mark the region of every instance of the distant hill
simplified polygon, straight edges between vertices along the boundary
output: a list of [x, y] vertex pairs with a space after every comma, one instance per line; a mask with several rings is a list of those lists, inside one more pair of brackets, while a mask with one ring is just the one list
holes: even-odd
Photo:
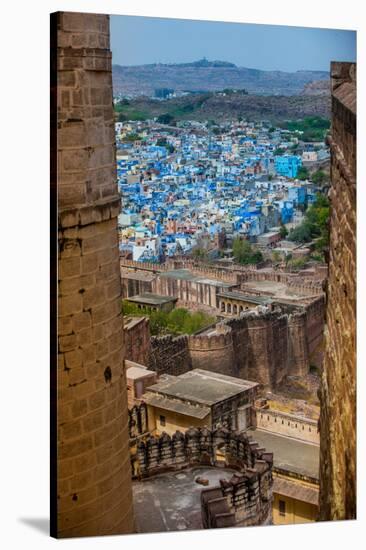
[[320, 80], [316, 81], [312, 81], [306, 84], [303, 89], [302, 94], [303, 95], [329, 95], [330, 93], [330, 81], [328, 80]]
[[219, 93], [208, 92], [203, 94], [194, 94], [162, 101], [152, 99], [142, 96], [126, 101], [116, 106], [116, 118], [120, 120], [142, 120], [157, 117], [164, 114], [169, 114], [175, 120], [213, 120], [217, 121], [234, 120], [240, 117], [251, 120], [269, 120], [275, 123], [289, 119], [299, 119], [308, 116], [318, 116], [329, 118], [330, 114], [330, 95], [316, 95], [270, 96], [235, 93], [223, 95]]
[[204, 59], [193, 62], [178, 64], [157, 64], [130, 66], [113, 65], [113, 81], [114, 93], [152, 95], [155, 89], [162, 88], [169, 88], [179, 91], [217, 91], [225, 88], [246, 89], [251, 93], [266, 95], [293, 95], [300, 94], [307, 83], [314, 81], [320, 81], [329, 80], [329, 73], [325, 71], [298, 71], [294, 72], [272, 71], [265, 71], [243, 67], [238, 67], [232, 63], [218, 60], [212, 61]]

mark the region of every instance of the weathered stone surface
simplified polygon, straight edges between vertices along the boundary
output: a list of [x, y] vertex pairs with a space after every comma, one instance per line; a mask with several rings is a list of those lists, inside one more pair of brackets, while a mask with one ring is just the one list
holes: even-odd
[[352, 63], [332, 63], [331, 69], [332, 89], [332, 123], [330, 143], [331, 151], [331, 180], [330, 199], [331, 203], [329, 276], [327, 292], [326, 323], [326, 349], [322, 375], [321, 394], [321, 410], [320, 429], [321, 433], [320, 462], [320, 519], [325, 520], [351, 519], [356, 517], [356, 65]]
[[[137, 476], [146, 477], [168, 470], [177, 470], [199, 464], [217, 466], [217, 450], [225, 457], [225, 464], [239, 471], [227, 482], [222, 481], [219, 486], [201, 491], [202, 524], [204, 528], [235, 526], [264, 525], [272, 523], [272, 494], [273, 480], [272, 475], [273, 455], [260, 448], [258, 444], [245, 434], [239, 434], [223, 429], [211, 431], [206, 428], [191, 428], [184, 434], [178, 431], [171, 437], [164, 432], [159, 438], [151, 437], [137, 444], [137, 456], [132, 458], [134, 464], [133, 468]], [[222, 513], [230, 515], [231, 521], [220, 523]], [[212, 504], [219, 498], [226, 505], [217, 507]]]
[[[134, 529], [130, 462], [128, 444], [129, 437], [126, 382], [124, 368], [123, 328], [120, 306], [121, 294], [117, 225], [120, 200], [116, 181], [115, 144], [112, 138], [114, 126], [112, 100], [111, 55], [109, 48], [109, 16], [77, 13], [59, 13], [52, 16], [57, 18], [57, 43], [52, 55], [57, 58], [57, 87], [58, 161], [57, 165], [59, 266], [58, 311], [59, 320], [58, 403], [58, 502], [57, 536], [62, 537], [131, 533]], [[93, 111], [101, 105], [101, 112]]]

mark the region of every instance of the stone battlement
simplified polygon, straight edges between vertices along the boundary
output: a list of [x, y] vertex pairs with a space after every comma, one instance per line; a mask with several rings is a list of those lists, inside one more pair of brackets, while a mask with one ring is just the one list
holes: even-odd
[[258, 382], [271, 389], [280, 384], [285, 376], [303, 376], [309, 372], [311, 354], [322, 339], [322, 333], [324, 309], [324, 300], [321, 296], [314, 305], [296, 308], [292, 306], [288, 313], [278, 306], [271, 310], [265, 306], [245, 311], [236, 317], [225, 319], [203, 331], [192, 335], [153, 337], [151, 341], [151, 349], [148, 367], [160, 374], [182, 374], [194, 368], [198, 368]]
[[[268, 524], [272, 524], [272, 493], [273, 481], [272, 476], [273, 454], [269, 453], [245, 433], [237, 433], [224, 429], [210, 430], [206, 428], [190, 428], [186, 433], [176, 431], [171, 438], [166, 432], [159, 437], [149, 437], [138, 442], [136, 455], [131, 458], [135, 476], [144, 478], [169, 470], [179, 470], [197, 465], [226, 466], [239, 471], [228, 481], [221, 481], [218, 487], [203, 490], [201, 494], [201, 503], [203, 527], [207, 528], [223, 526], [238, 526]], [[222, 504], [216, 511], [214, 502], [220, 494], [223, 499]], [[230, 523], [221, 523], [223, 512]]]

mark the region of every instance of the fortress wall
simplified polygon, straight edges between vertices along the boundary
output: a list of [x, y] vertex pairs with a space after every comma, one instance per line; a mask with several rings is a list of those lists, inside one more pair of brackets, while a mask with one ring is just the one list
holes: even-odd
[[220, 331], [219, 329], [211, 335], [206, 334], [193, 336], [188, 336], [188, 346], [193, 368], [198, 368], [232, 376], [238, 376], [234, 351], [232, 336], [232, 332], [229, 327], [225, 327], [225, 330]]
[[257, 382], [273, 390], [288, 375], [301, 376], [307, 373], [309, 368], [308, 351], [306, 332], [306, 313], [287, 315], [278, 310], [261, 312], [251, 310], [253, 311], [243, 312], [239, 317], [227, 319], [218, 324], [210, 330], [195, 335], [174, 337], [168, 336], [152, 338], [149, 367], [160, 374], [164, 373], [174, 375], [181, 374], [195, 368], [199, 368]]
[[289, 315], [288, 328], [288, 375], [293, 376], [305, 376], [309, 371], [309, 346], [307, 332], [307, 316], [305, 311], [303, 312], [296, 312]]
[[330, 225], [329, 276], [327, 288], [326, 317], [326, 339], [320, 396], [321, 406], [320, 427], [321, 431], [320, 462], [320, 519], [327, 520], [356, 519], [356, 121], [356, 65], [352, 63], [340, 63], [332, 62], [331, 68], [332, 110], [332, 122], [330, 143], [331, 153], [331, 179], [330, 200], [331, 206]]
[[109, 16], [61, 12], [51, 15], [52, 46], [51, 57], [54, 77], [51, 99], [55, 101], [52, 122], [57, 125], [57, 173], [51, 171], [51, 188], [58, 191], [58, 340], [57, 387], [58, 391], [57, 414], [57, 473], [53, 468], [53, 475], [57, 475], [57, 525], [52, 518], [51, 531], [53, 536], [64, 537], [131, 533], [134, 529], [130, 459], [128, 445], [128, 418], [121, 308], [121, 289], [117, 225], [120, 203], [116, 179], [114, 120], [112, 98], [111, 54], [109, 47]]
[[157, 337], [151, 337], [151, 350], [149, 359], [148, 368], [155, 371], [158, 375], [167, 374], [177, 376], [186, 372], [192, 369], [192, 362], [188, 347], [188, 336], [184, 335], [175, 337], [168, 335], [167, 336]]
[[324, 335], [325, 309], [325, 299], [324, 294], [320, 296], [309, 304], [305, 306], [306, 314], [306, 329], [308, 342], [309, 354], [310, 355], [322, 344]]
[[125, 276], [125, 272], [121, 271], [122, 285], [122, 297], [123, 299], [140, 294], [148, 292], [152, 292], [153, 285], [151, 281], [140, 280], [129, 278]]
[[282, 315], [279, 311], [260, 313], [248, 311], [236, 318], [225, 320], [226, 324], [231, 327], [233, 334], [234, 353], [237, 363], [237, 368], [241, 378], [255, 381], [273, 388], [278, 384], [287, 373], [287, 315]]
[[151, 344], [150, 339], [149, 319], [145, 317], [140, 318], [131, 318], [132, 323], [125, 323], [124, 328], [125, 359], [147, 366], [149, 362]]

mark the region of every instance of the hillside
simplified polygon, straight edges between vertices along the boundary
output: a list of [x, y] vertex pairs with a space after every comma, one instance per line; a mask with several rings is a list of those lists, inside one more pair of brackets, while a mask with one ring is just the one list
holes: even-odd
[[171, 88], [177, 91], [215, 91], [227, 88], [246, 89], [251, 93], [267, 95], [295, 95], [301, 93], [306, 84], [313, 81], [329, 80], [329, 73], [325, 71], [299, 71], [295, 72], [267, 71], [242, 67], [238, 67], [231, 63], [223, 61], [208, 61], [204, 59], [192, 63], [174, 64], [157, 64], [134, 66], [127, 66], [113, 65], [113, 79], [114, 95], [121, 94], [131, 95], [142, 94], [151, 96], [157, 88]]
[[240, 117], [251, 120], [261, 120], [265, 119], [278, 122], [288, 119], [294, 119], [317, 115], [328, 118], [330, 114], [330, 95], [316, 95], [272, 96], [233, 94], [225, 95], [208, 93], [190, 95], [178, 98], [174, 98], [163, 101], [156, 100], [145, 97], [138, 97], [133, 100], [125, 101], [115, 107], [117, 120], [142, 120], [169, 113], [176, 120], [212, 120], [219, 121], [236, 119]]

